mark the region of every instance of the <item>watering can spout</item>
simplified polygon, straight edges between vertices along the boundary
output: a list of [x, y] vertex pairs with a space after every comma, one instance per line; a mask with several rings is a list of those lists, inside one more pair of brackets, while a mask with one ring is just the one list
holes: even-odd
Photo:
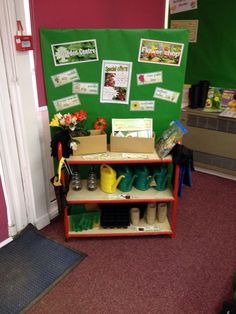
[[125, 176], [124, 175], [120, 175], [114, 183], [112, 187], [112, 188], [114, 191], [114, 193], [118, 185], [123, 178], [125, 178]]
[[129, 184], [128, 189], [131, 190], [133, 185], [133, 183], [134, 181], [137, 176], [136, 174], [134, 175], [133, 176], [130, 181]]

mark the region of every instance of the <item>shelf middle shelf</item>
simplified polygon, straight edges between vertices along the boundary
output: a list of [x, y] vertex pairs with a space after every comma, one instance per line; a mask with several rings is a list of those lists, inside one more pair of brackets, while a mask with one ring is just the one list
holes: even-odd
[[144, 191], [139, 190], [133, 187], [130, 192], [123, 192], [117, 189], [115, 193], [109, 194], [104, 192], [98, 187], [96, 191], [91, 191], [87, 190], [87, 181], [82, 179], [82, 184], [83, 188], [79, 191], [73, 191], [71, 185], [67, 194], [67, 204], [92, 203], [114, 203], [119, 202], [117, 203], [128, 202], [153, 202], [151, 201], [158, 202], [174, 202], [174, 197], [171, 190], [167, 189], [163, 191], [158, 191], [153, 188], [149, 188], [148, 190]]

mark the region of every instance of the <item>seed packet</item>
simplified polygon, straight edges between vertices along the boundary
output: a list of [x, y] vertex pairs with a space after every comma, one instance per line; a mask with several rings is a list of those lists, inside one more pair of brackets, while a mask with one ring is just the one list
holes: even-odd
[[156, 146], [156, 151], [160, 158], [163, 158], [167, 156], [174, 146], [183, 136], [183, 135], [187, 133], [187, 129], [181, 124], [179, 120], [175, 120], [171, 121], [171, 122], [168, 129], [163, 132], [161, 136], [157, 139]]
[[214, 87], [210, 87], [208, 91], [208, 93], [204, 109], [203, 110], [203, 111], [210, 112], [220, 112], [222, 111], [221, 102], [222, 98], [223, 90], [222, 88]]

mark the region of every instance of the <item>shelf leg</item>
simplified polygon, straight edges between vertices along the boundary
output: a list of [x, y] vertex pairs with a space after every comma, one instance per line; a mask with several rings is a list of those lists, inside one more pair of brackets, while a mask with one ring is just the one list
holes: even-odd
[[178, 195], [179, 179], [180, 166], [177, 164], [175, 167], [175, 173], [174, 186], [173, 195], [175, 200], [174, 201], [172, 205], [172, 216], [171, 227], [172, 231], [171, 238], [173, 239], [175, 237], [176, 219], [176, 215], [178, 199]]
[[68, 241], [69, 237], [69, 224], [68, 211], [68, 207], [65, 207], [64, 212], [64, 228], [65, 240]]

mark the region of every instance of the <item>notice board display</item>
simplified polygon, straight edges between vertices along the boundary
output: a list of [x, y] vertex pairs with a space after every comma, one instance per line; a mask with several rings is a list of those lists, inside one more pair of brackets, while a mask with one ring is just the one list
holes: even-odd
[[188, 47], [188, 31], [183, 29], [60, 29], [42, 28], [40, 32], [41, 47], [44, 72], [44, 79], [50, 121], [56, 113], [72, 113], [81, 109], [86, 110], [88, 118], [86, 122], [88, 128], [92, 129], [97, 117], [105, 117], [108, 122], [107, 134], [111, 132], [111, 118], [153, 118], [153, 129], [158, 137], [167, 127], [170, 121], [179, 118], [182, 98]]

